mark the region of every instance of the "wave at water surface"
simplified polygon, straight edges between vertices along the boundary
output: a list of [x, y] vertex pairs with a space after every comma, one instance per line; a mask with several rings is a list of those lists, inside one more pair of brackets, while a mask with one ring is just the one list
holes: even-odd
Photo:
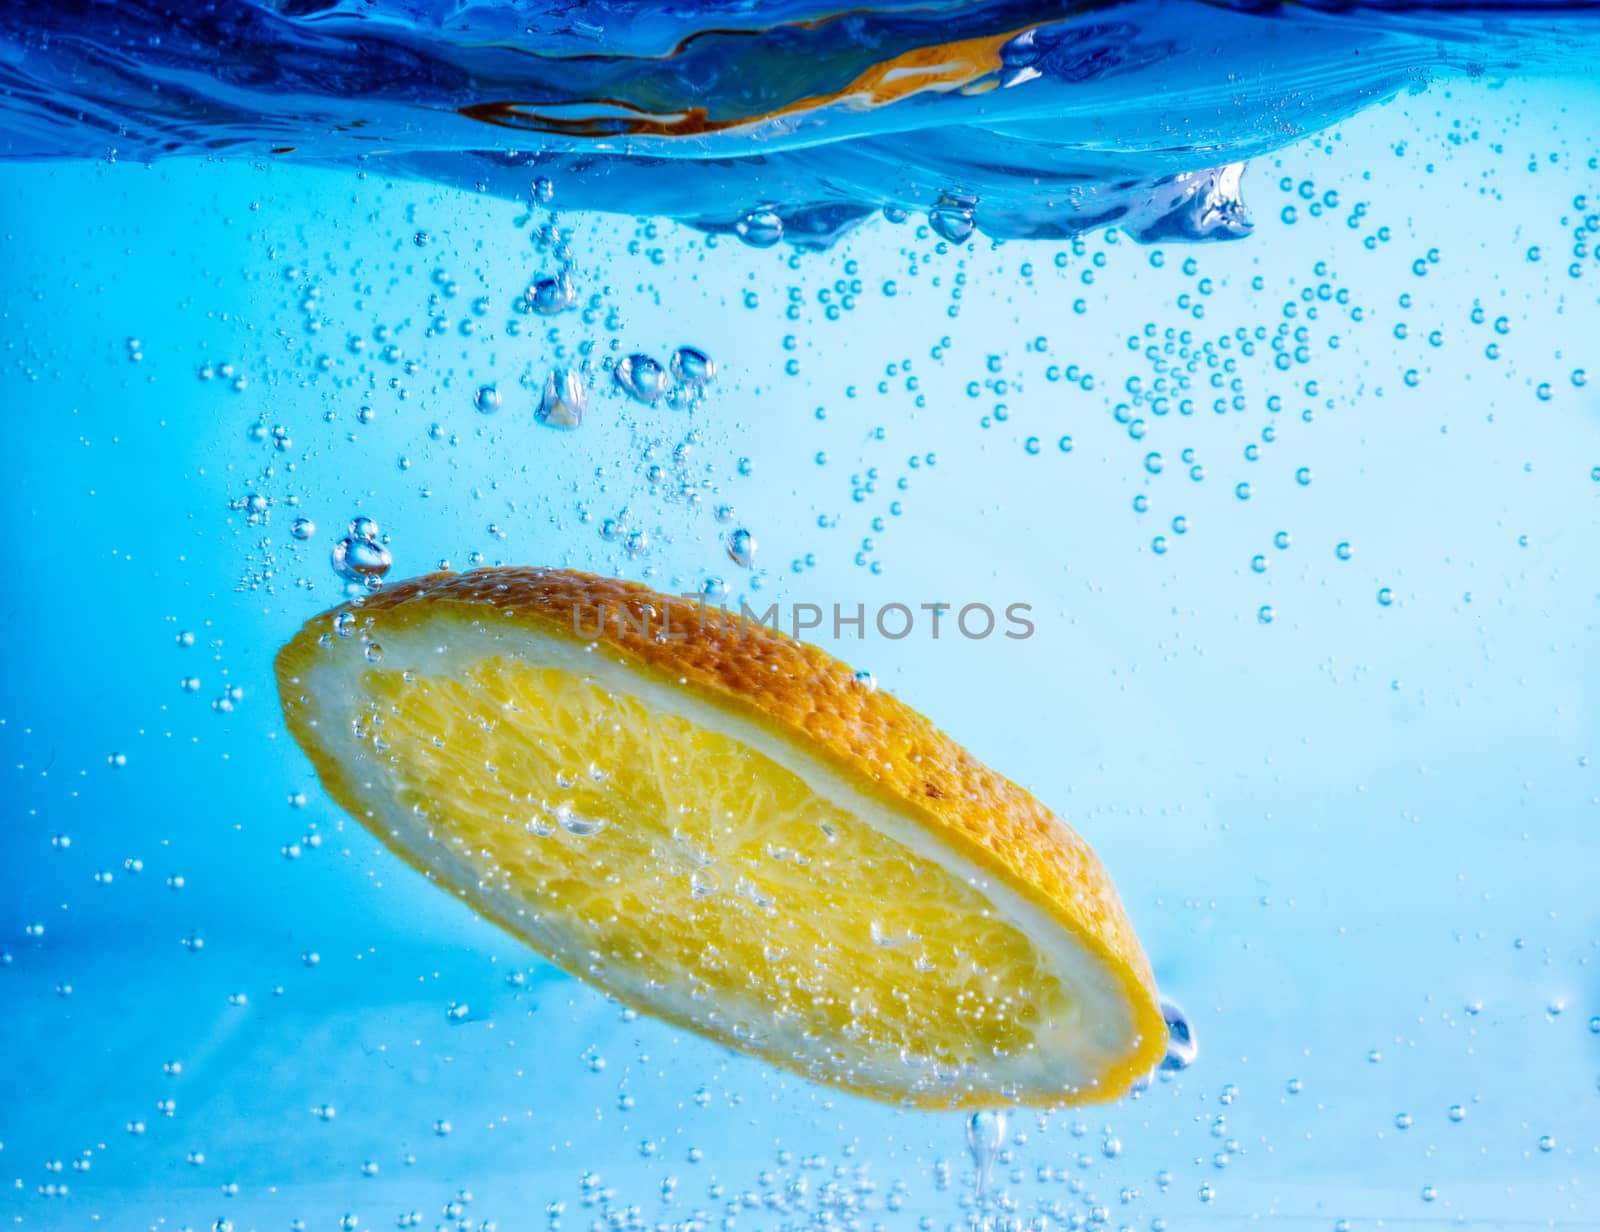
[[1115, 222], [1139, 239], [1227, 239], [1250, 230], [1239, 192], [1241, 165], [1399, 91], [1445, 76], [1584, 70], [1600, 43], [1595, 3], [1494, 5], [1130, 1], [1068, 4], [886, 0], [868, 8], [836, 9], [813, 0], [669, 5], [421, 0], [232, 0], [184, 5], [0, 0], [0, 157], [150, 157], [220, 153], [341, 163], [363, 158], [387, 172], [523, 197], [537, 178], [560, 180], [564, 205], [677, 219], [753, 243], [823, 247], [872, 213], [925, 216], [942, 237], [1060, 237]]

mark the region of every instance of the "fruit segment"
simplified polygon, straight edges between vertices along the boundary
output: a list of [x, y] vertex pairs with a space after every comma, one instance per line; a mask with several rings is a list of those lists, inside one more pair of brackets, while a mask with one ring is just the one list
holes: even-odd
[[420, 578], [312, 620], [278, 655], [278, 678], [287, 724], [335, 800], [403, 858], [561, 967], [631, 1005], [825, 1084], [919, 1107], [1045, 1105], [1117, 1098], [1159, 1061], [1166, 1038], [1149, 971], [1104, 871], [1079, 838], [1021, 789], [987, 770], [916, 713], [816, 648], [631, 584], [559, 570], [501, 569]]

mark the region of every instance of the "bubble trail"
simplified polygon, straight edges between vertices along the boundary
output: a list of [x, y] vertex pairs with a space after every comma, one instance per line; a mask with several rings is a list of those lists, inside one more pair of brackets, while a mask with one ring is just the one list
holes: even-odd
[[978, 1110], [970, 1116], [966, 1125], [966, 1136], [969, 1150], [976, 1169], [975, 1195], [980, 1207], [986, 1206], [990, 1195], [989, 1189], [995, 1164], [1004, 1141], [1008, 1116], [1004, 1110]]

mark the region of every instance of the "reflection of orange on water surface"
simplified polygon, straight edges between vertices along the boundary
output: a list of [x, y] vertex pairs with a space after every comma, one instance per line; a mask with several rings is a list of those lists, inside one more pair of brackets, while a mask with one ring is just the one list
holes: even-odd
[[980, 94], [996, 88], [1002, 66], [1001, 49], [1027, 27], [1002, 33], [914, 48], [865, 69], [841, 89], [826, 94], [807, 96], [760, 115], [713, 119], [703, 107], [689, 107], [662, 114], [620, 99], [601, 99], [554, 103], [533, 103], [503, 100], [473, 104], [457, 109], [466, 117], [502, 127], [574, 137], [653, 136], [676, 137], [722, 132], [843, 104], [859, 111], [880, 107], [926, 92]]

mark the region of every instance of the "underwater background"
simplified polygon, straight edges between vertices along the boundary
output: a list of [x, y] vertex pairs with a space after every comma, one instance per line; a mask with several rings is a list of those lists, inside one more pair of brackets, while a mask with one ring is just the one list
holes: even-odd
[[[1153, 1228], [1600, 1227], [1600, 225], [1599, 22], [1587, 5], [886, 4], [839, 16], [810, 5], [220, 4], [185, 9], [0, 3], [0, 382], [8, 663], [0, 681], [0, 1211], [14, 1228], [1012, 1228]], [[810, 634], [1065, 816], [1103, 858], [1197, 1054], [1118, 1105], [1010, 1115], [990, 1208], [978, 1212], [963, 1116], [902, 1112], [818, 1088], [627, 1010], [551, 967], [410, 872], [329, 802], [283, 728], [270, 667], [278, 646], [346, 591], [329, 558], [355, 517], [375, 519], [395, 577], [499, 562], [567, 565], [750, 604], [1030, 603], [1028, 639]], [[581, 425], [561, 433], [538, 415], [552, 371], [575, 371], [589, 391]], [[685, 346], [715, 362], [710, 384], [640, 376]]]

